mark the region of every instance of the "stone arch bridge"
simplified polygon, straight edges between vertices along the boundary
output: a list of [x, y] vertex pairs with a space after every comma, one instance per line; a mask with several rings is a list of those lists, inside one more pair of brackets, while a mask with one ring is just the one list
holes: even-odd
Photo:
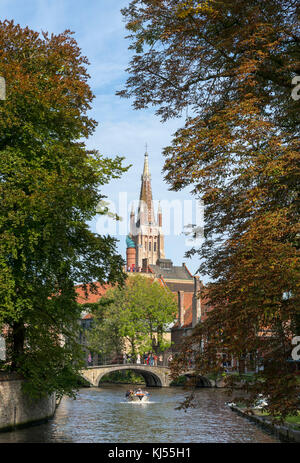
[[[169, 387], [172, 381], [169, 368], [164, 366], [152, 366], [137, 364], [115, 364], [113, 365], [105, 365], [88, 367], [85, 369], [81, 370], [82, 377], [93, 386], [99, 387], [98, 386], [102, 377], [114, 371], [131, 370], [144, 377], [145, 382], [148, 387]], [[206, 387], [212, 387], [213, 385], [209, 379], [203, 376], [198, 376], [198, 382], [199, 386]], [[181, 376], [193, 376], [193, 370], [189, 370]]]

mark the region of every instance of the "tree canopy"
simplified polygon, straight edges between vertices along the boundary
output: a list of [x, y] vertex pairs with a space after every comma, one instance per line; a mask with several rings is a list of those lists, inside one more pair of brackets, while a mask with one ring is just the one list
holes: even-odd
[[250, 352], [264, 356], [265, 369], [257, 377], [250, 392], [252, 401], [261, 392], [268, 396], [270, 413], [283, 416], [299, 409], [299, 385], [294, 365], [288, 362], [292, 348], [291, 339], [299, 330], [299, 101], [292, 97], [293, 79], [300, 71], [299, 5], [295, 1], [225, 0], [221, 1], [173, 0], [134, 0], [122, 11], [126, 19], [134, 55], [127, 70], [130, 74], [125, 89], [119, 92], [120, 97], [134, 97], [134, 107], [140, 109], [153, 104], [163, 120], [180, 116], [186, 111], [185, 125], [174, 134], [172, 145], [165, 149], [165, 177], [174, 191], [190, 185], [194, 194], [205, 202], [205, 241], [201, 249], [192, 249], [187, 255], [200, 255], [199, 271], [210, 276], [209, 293], [213, 310], [207, 321], [196, 329], [177, 363], [183, 368], [195, 345], [206, 339], [205, 350], [197, 355], [199, 371], [220, 370], [223, 365], [218, 355], [221, 351], [240, 359]]
[[118, 286], [109, 290], [100, 300], [98, 305], [93, 308], [94, 323], [88, 339], [90, 349], [103, 354], [118, 353], [128, 349], [135, 358], [137, 353], [162, 352], [170, 346], [170, 341], [166, 340], [165, 334], [176, 317], [177, 302], [175, 297], [169, 289], [161, 286], [159, 282], [155, 281], [151, 278], [136, 274], [135, 276], [128, 277], [126, 284], [122, 287]]
[[7, 328], [7, 364], [26, 378], [26, 388], [34, 395], [56, 391], [58, 394], [71, 393], [80, 363], [80, 354], [77, 342], [77, 320], [80, 315], [74, 287], [76, 283], [105, 282], [121, 282], [125, 279], [122, 269], [123, 261], [116, 251], [115, 238], [92, 233], [87, 223], [96, 215], [98, 202], [104, 197], [98, 189], [112, 178], [118, 178], [124, 170], [121, 157], [110, 159], [95, 151], [88, 150], [84, 140], [94, 132], [97, 123], [88, 114], [94, 97], [88, 84], [87, 61], [69, 30], [57, 35], [42, 34], [15, 24], [11, 21], [0, 22], [0, 74], [6, 80], [6, 99], [0, 102], [0, 326]]

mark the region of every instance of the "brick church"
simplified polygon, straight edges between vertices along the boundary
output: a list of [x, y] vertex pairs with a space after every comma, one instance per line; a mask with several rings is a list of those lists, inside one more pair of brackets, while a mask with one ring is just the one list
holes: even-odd
[[127, 271], [146, 269], [147, 265], [155, 265], [158, 260], [164, 260], [165, 256], [164, 245], [164, 238], [162, 230], [162, 211], [159, 204], [156, 220], [155, 216], [152, 196], [151, 177], [149, 169], [148, 154], [146, 151], [145, 156], [143, 173], [141, 177], [141, 186], [138, 210], [136, 219], [133, 207], [130, 214], [130, 233], [127, 239], [127, 250], [126, 254], [127, 262]]

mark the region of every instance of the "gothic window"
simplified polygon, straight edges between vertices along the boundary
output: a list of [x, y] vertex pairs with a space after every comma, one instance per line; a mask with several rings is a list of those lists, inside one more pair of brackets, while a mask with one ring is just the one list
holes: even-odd
[[149, 242], [149, 251], [151, 251], [151, 242]]
[[154, 252], [156, 252], [157, 248], [157, 244], [158, 243], [154, 242]]

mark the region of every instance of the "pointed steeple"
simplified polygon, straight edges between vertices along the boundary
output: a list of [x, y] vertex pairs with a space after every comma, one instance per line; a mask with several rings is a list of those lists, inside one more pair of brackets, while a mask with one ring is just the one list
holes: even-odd
[[149, 177], [150, 175], [149, 167], [148, 156], [148, 152], [146, 151], [144, 156], [145, 156], [144, 162], [144, 166], [142, 178], [145, 177]]
[[141, 183], [140, 200], [138, 212], [140, 225], [146, 225], [150, 224], [155, 225], [153, 202], [152, 196], [151, 179], [150, 171], [149, 168], [148, 153], [146, 150], [144, 157], [144, 164], [143, 173], [141, 177]]
[[[137, 220], [134, 227], [134, 222], [135, 216], [132, 210], [130, 217], [131, 223], [131, 235], [136, 245], [136, 269], [148, 268], [148, 264], [155, 265], [158, 259], [165, 259], [164, 246], [164, 237], [162, 231], [162, 213], [161, 206], [158, 207], [157, 222], [155, 219], [153, 201], [152, 197], [151, 178], [149, 166], [149, 157], [146, 144], [146, 150], [144, 156], [144, 161], [143, 172], [141, 178], [141, 186], [139, 203], [138, 207]], [[128, 255], [128, 263], [130, 260], [131, 256]], [[130, 252], [134, 252], [129, 248], [128, 248]]]

